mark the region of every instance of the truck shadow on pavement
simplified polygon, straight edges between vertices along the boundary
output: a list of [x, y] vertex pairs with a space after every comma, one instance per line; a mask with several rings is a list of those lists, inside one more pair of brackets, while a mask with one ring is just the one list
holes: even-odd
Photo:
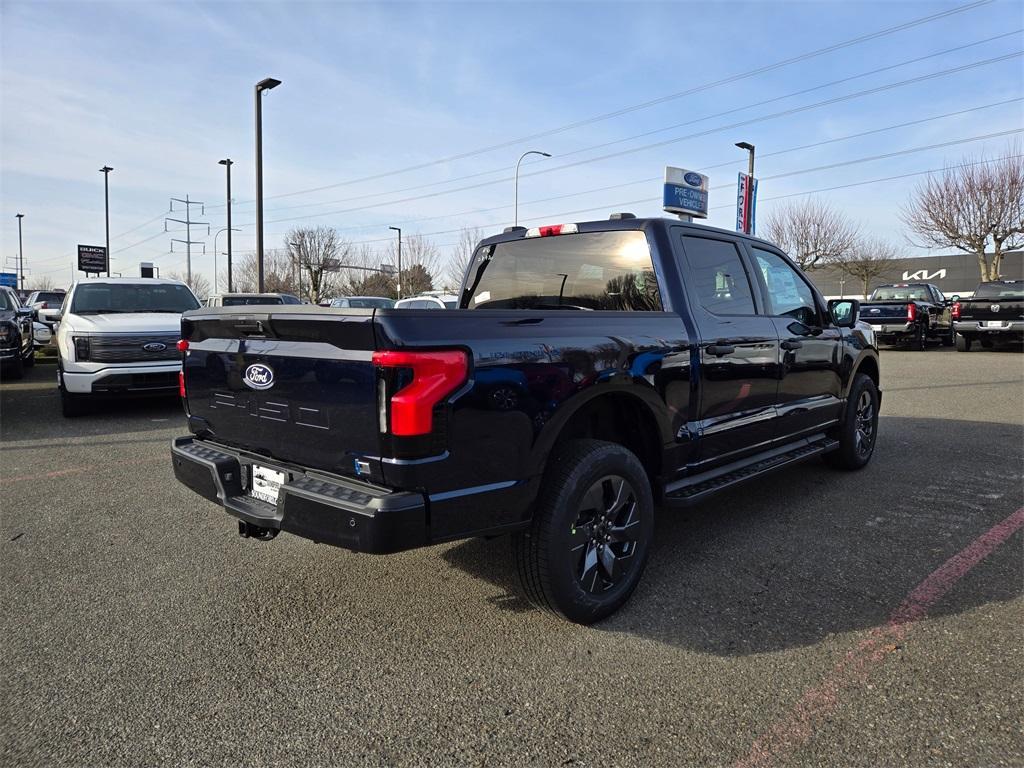
[[[1024, 429], [1016, 425], [937, 419], [882, 417], [879, 444], [870, 467], [857, 473], [840, 472], [816, 461], [751, 482], [692, 509], [658, 509], [654, 546], [639, 588], [621, 611], [593, 628], [599, 631], [622, 632], [718, 655], [748, 655], [816, 644], [832, 635], [881, 626], [914, 587], [956, 553], [1022, 505], [1020, 466], [1024, 455]], [[1020, 531], [981, 565], [986, 578], [965, 580], [931, 611], [931, 616], [958, 613], [992, 602], [1009, 600], [1021, 594]], [[506, 538], [466, 541], [441, 553], [452, 566], [499, 585], [506, 594], [491, 600], [501, 608], [514, 611], [533, 610], [522, 596]]]
[[132, 432], [169, 429], [178, 421], [185, 428], [185, 418], [180, 399], [174, 394], [155, 397], [103, 397], [90, 404], [88, 412], [78, 417], [67, 418], [62, 415], [59, 395], [56, 383], [56, 368], [52, 364], [38, 364], [27, 370], [21, 380], [0, 379], [0, 440], [66, 439], [82, 436], [117, 435]]

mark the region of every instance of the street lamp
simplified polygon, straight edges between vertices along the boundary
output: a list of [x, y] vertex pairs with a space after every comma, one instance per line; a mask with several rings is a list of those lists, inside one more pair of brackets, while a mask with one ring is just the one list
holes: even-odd
[[747, 150], [749, 154], [748, 163], [748, 175], [752, 177], [754, 176], [754, 168], [755, 146], [747, 142], [739, 142], [734, 145], [741, 149]]
[[103, 168], [99, 169], [104, 175], [105, 203], [105, 222], [106, 244], [106, 254], [105, 252], [107, 277], [110, 277], [110, 246], [109, 223], [109, 191], [108, 184], [109, 174], [114, 168], [105, 165]]
[[[227, 246], [227, 271], [228, 293], [232, 293], [232, 246], [231, 231], [239, 231], [231, 227], [231, 173], [230, 169], [233, 162], [230, 158], [226, 158], [217, 162], [226, 167], [226, 186], [227, 222], [226, 229], [228, 233]], [[215, 290], [217, 281], [216, 274], [216, 236], [215, 239]]]
[[263, 190], [262, 167], [262, 121], [261, 96], [264, 91], [268, 91], [280, 85], [281, 81], [274, 78], [266, 78], [255, 85], [255, 122], [256, 136], [255, 143], [256, 165], [256, 241], [258, 276], [258, 291], [264, 292], [264, 261], [263, 238]]
[[23, 251], [22, 240], [22, 220], [25, 214], [17, 213], [16, 216], [18, 223], [19, 259], [20, 288], [23, 292], [24, 289]]
[[530, 150], [522, 154], [517, 162], [515, 172], [515, 193], [514, 216], [514, 226], [518, 226], [518, 182], [520, 165], [523, 159], [528, 156], [534, 154], [549, 158], [553, 155], [542, 151]]
[[397, 232], [398, 234], [397, 263], [397, 280], [396, 282], [397, 298], [402, 299], [401, 288], [401, 228], [392, 226], [388, 228]]
[[217, 244], [217, 239], [221, 233], [227, 231], [229, 247], [228, 256], [228, 293], [232, 293], [231, 288], [230, 272], [231, 268], [230, 251], [231, 231], [242, 231], [238, 228], [234, 228], [224, 227], [216, 232], [214, 238], [214, 294], [218, 293], [217, 270], [217, 257], [218, 253]]

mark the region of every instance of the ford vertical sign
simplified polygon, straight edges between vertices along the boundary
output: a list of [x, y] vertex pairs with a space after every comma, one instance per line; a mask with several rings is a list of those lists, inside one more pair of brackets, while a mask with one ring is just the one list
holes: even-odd
[[697, 218], [707, 218], [708, 206], [708, 177], [702, 174], [680, 168], [666, 167], [663, 200], [663, 208], [667, 212], [683, 216], [689, 216]]
[[755, 216], [756, 208], [757, 179], [742, 172], [738, 175], [736, 231], [752, 235], [756, 234]]

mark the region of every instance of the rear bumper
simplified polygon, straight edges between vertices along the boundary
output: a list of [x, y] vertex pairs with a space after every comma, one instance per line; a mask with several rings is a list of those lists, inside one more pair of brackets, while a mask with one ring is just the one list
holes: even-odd
[[1024, 334], [1024, 321], [998, 321], [1001, 325], [995, 326], [990, 326], [983, 323], [988, 321], [954, 321], [954, 327], [957, 332], [963, 334]]
[[[427, 501], [421, 493], [398, 492], [334, 475], [279, 464], [188, 436], [173, 439], [171, 450], [173, 469], [178, 480], [203, 497], [222, 506], [231, 515], [246, 523], [261, 528], [288, 532], [306, 538], [360, 552], [384, 554], [428, 545]], [[254, 457], [261, 466], [285, 473], [286, 481], [281, 487], [276, 505], [249, 496], [245, 489]]]
[[896, 321], [885, 323], [875, 323], [868, 321], [878, 337], [910, 335], [916, 331], [916, 325], [911, 323], [905, 322], [900, 323]]

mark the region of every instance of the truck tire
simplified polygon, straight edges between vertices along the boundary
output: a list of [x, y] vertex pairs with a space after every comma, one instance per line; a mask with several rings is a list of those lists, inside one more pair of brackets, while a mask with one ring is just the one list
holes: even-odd
[[523, 588], [531, 603], [579, 624], [589, 624], [611, 615], [627, 601], [639, 581], [648, 557], [653, 531], [653, 498], [648, 476], [638, 458], [621, 444], [582, 438], [557, 447], [549, 459], [530, 529], [513, 538], [513, 552]]
[[911, 348], [916, 351], [925, 351], [927, 338], [926, 327], [922, 324], [918, 324], [912, 340], [912, 344]]
[[957, 352], [970, 352], [971, 350], [972, 340], [962, 334], [957, 333], [955, 339], [955, 347]]
[[854, 378], [847, 401], [844, 417], [836, 433], [840, 448], [825, 455], [825, 460], [834, 467], [846, 470], [858, 470], [867, 465], [873, 454], [877, 436], [879, 401], [877, 388], [871, 378], [859, 372]]

